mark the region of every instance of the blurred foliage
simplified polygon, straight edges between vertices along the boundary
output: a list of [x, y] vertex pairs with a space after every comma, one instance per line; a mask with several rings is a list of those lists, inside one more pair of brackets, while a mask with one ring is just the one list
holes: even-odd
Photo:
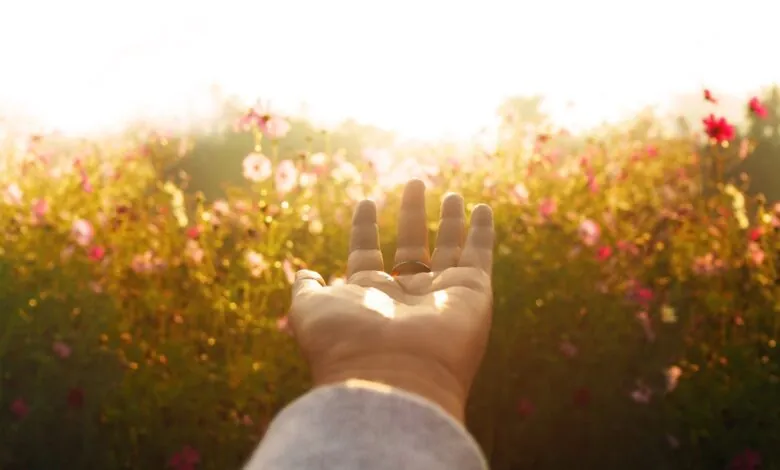
[[546, 129], [540, 114], [525, 113], [542, 131], [519, 121], [524, 138], [506, 140], [495, 154], [480, 153], [463, 160], [443, 159], [437, 166], [364, 149], [392, 142], [392, 136], [351, 124], [325, 136], [301, 121], [271, 137], [267, 116], [253, 115], [249, 127], [243, 110], [234, 110], [220, 131], [186, 135], [134, 134], [121, 142], [90, 142], [52, 152], [44, 136], [16, 149], [2, 191], [0, 244], [0, 469], [99, 468], [103, 469], [184, 468], [183, 460], [198, 460], [197, 469], [239, 468], [277, 411], [308, 388], [307, 372], [284, 325], [292, 272], [307, 266], [335, 283], [344, 272], [351, 207], [363, 197], [374, 197], [380, 206], [384, 259], [392, 259], [398, 184], [413, 176], [423, 178], [429, 186], [431, 215], [446, 191], [460, 191], [469, 202], [489, 202], [495, 210], [497, 231], [494, 326], [488, 354], [469, 403], [468, 423], [495, 469], [540, 468], [691, 469], [752, 468], [741, 464], [760, 458], [764, 468], [780, 468], [780, 418], [777, 249], [780, 209], [750, 194], [744, 178], [729, 183], [701, 170], [711, 161], [752, 162], [756, 155], [740, 157], [738, 146], [703, 145], [688, 138], [665, 139], [655, 133], [651, 114], [642, 115], [630, 128], [584, 139]]

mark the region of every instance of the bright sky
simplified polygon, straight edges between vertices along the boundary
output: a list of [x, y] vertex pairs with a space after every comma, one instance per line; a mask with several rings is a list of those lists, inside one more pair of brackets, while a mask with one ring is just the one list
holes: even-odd
[[[213, 82], [252, 101], [260, 96], [282, 111], [298, 111], [305, 102], [310, 116], [327, 123], [349, 116], [396, 130], [410, 137], [432, 138], [470, 134], [489, 121], [503, 97], [518, 93], [544, 93], [555, 98], [552, 111], [563, 125], [578, 127], [613, 118], [646, 103], [659, 101], [673, 93], [697, 90], [705, 85], [722, 92], [743, 93], [780, 79], [780, 61], [767, 60], [775, 48], [780, 4], [777, 0], [535, 0], [186, 0], [3, 0], [0, 7], [0, 110], [23, 111], [65, 131], [95, 130], [141, 113], [148, 115], [172, 112], [196, 114], [209, 110], [209, 87]], [[575, 100], [577, 107], [565, 112], [565, 102]]]

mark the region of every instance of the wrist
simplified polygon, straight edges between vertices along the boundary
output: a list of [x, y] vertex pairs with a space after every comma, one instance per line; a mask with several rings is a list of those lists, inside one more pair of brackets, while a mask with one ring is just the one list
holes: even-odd
[[418, 358], [389, 355], [383, 355], [350, 361], [345, 361], [331, 367], [325, 367], [314, 371], [314, 386], [321, 386], [347, 382], [351, 380], [359, 380], [384, 385], [417, 395], [439, 406], [459, 422], [464, 423], [466, 392], [453, 374], [434, 361], [425, 361]]

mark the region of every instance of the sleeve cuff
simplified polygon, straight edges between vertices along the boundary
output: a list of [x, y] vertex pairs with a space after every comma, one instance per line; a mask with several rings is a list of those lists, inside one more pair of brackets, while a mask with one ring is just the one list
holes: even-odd
[[345, 384], [332, 385], [316, 388], [295, 401], [278, 414], [269, 428], [263, 440], [246, 466], [244, 470], [269, 470], [352, 469], [395, 470], [400, 468], [412, 470], [483, 470], [489, 468], [477, 443], [464, 427], [437, 405], [420, 396], [386, 386], [358, 381], [351, 381]]

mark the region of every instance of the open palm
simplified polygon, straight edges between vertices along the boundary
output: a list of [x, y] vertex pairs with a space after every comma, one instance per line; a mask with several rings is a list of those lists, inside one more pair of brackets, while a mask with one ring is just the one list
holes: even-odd
[[294, 287], [290, 317], [291, 327], [310, 366], [316, 383], [323, 384], [357, 378], [382, 382], [437, 396], [431, 397], [458, 417], [484, 353], [491, 321], [492, 304], [491, 273], [494, 235], [492, 213], [488, 206], [480, 205], [473, 210], [470, 230], [466, 233], [464, 202], [460, 195], [450, 194], [443, 200], [436, 246], [432, 257], [429, 253], [424, 184], [415, 179], [405, 186], [399, 217], [397, 248], [394, 265], [398, 270], [391, 275], [386, 273], [379, 245], [376, 207], [372, 201], [362, 201], [355, 210], [351, 234], [347, 284], [326, 287], [319, 274], [309, 271], [299, 271]]

